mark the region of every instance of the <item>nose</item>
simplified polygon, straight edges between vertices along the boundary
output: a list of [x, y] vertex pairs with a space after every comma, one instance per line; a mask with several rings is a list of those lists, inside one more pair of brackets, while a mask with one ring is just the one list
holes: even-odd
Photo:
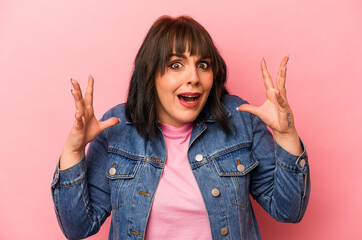
[[199, 75], [197, 69], [197, 68], [198, 67], [194, 66], [189, 69], [188, 84], [192, 86], [198, 86], [200, 82], [199, 81]]

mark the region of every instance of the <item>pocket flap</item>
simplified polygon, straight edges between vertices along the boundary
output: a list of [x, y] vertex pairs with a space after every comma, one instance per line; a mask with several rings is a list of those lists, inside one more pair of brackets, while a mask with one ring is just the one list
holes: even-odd
[[225, 151], [226, 153], [213, 159], [213, 161], [219, 175], [222, 176], [244, 176], [257, 166], [260, 163], [254, 159], [251, 152], [250, 147], [243, 147], [236, 150], [228, 152], [228, 150]]
[[107, 165], [106, 174], [106, 176], [110, 179], [129, 179], [134, 178], [135, 175], [140, 165], [141, 161], [128, 158], [124, 156], [111, 152], [109, 152], [109, 157]]

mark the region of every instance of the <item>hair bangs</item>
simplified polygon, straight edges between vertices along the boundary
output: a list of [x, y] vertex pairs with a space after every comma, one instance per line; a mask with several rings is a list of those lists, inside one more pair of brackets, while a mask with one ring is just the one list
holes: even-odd
[[201, 58], [210, 58], [213, 63], [212, 55], [213, 51], [213, 43], [211, 38], [207, 32], [202, 26], [195, 22], [185, 17], [180, 18], [175, 20], [168, 29], [164, 29], [166, 32], [163, 34], [164, 38], [160, 42], [160, 66], [159, 64], [161, 75], [164, 74], [168, 60], [174, 54], [183, 54], [187, 52], [192, 56], [197, 56]]
[[190, 56], [198, 56], [201, 58], [211, 57], [207, 55], [209, 55], [211, 50], [210, 45], [210, 41], [206, 41], [208, 36], [204, 36], [206, 32], [201, 30], [197, 25], [193, 25], [187, 22], [183, 22], [184, 24], [179, 27], [176, 31], [176, 35], [174, 37], [174, 49], [177, 54], [182, 54], [189, 51]]

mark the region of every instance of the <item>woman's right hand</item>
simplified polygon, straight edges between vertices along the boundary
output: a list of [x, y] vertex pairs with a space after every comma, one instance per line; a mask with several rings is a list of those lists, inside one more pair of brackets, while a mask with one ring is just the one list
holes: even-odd
[[86, 145], [97, 137], [100, 133], [102, 131], [110, 127], [115, 125], [119, 122], [119, 118], [113, 117], [103, 122], [99, 122], [94, 115], [93, 100], [93, 96], [94, 80], [92, 76], [89, 76], [88, 84], [86, 92], [83, 99], [80, 86], [77, 81], [72, 79], [71, 82], [73, 86], [72, 94], [74, 98], [75, 102], [76, 110], [75, 117], [75, 121], [69, 135], [64, 147], [62, 153], [59, 165], [59, 169], [65, 169], [70, 167], [76, 164], [84, 157], [85, 153], [85, 149]]

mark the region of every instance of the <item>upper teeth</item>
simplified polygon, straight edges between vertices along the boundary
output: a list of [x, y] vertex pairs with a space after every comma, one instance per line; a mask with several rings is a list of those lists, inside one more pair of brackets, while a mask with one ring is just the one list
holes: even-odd
[[198, 96], [185, 95], [181, 95], [184, 97], [196, 97]]

